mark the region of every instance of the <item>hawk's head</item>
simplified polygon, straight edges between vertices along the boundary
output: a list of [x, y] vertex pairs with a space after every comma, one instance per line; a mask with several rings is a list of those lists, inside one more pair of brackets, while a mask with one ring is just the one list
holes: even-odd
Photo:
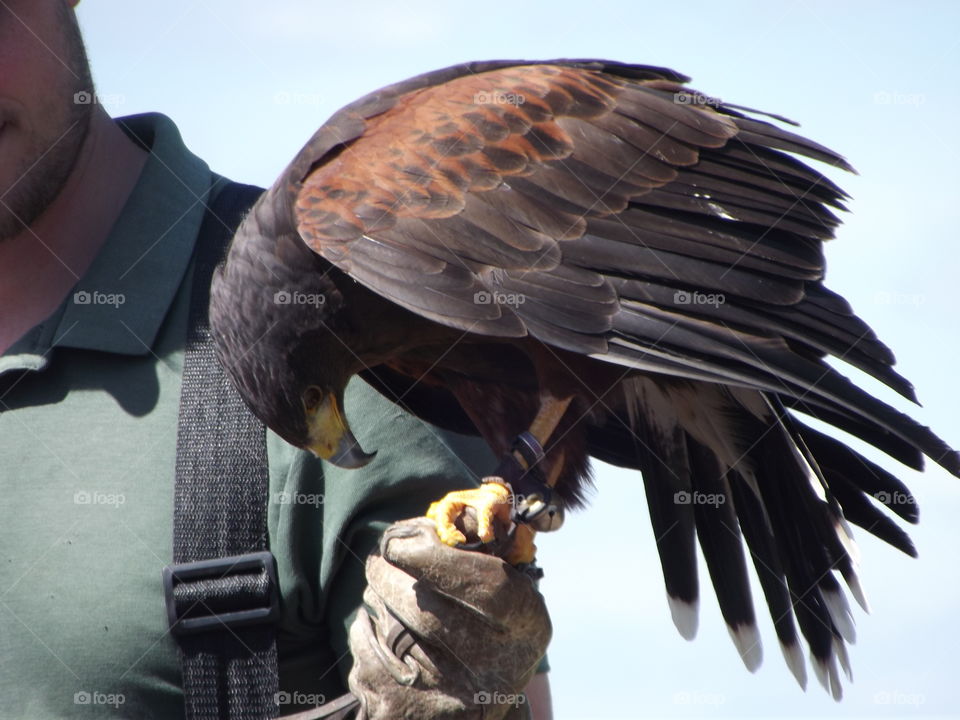
[[239, 228], [224, 266], [216, 271], [211, 287], [210, 326], [219, 360], [233, 379], [243, 399], [258, 418], [289, 443], [340, 466], [351, 468], [363, 466], [375, 456], [364, 452], [351, 431], [344, 414], [344, 391], [348, 380], [364, 366], [346, 339], [351, 331], [351, 320], [341, 311], [345, 305], [334, 278], [340, 273], [302, 245], [294, 234], [271, 238], [260, 231], [253, 211]]

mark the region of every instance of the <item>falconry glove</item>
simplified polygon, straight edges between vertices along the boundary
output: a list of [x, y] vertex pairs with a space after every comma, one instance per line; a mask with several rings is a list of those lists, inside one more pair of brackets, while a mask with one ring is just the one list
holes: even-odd
[[519, 718], [528, 717], [523, 690], [535, 672], [552, 634], [545, 603], [530, 577], [495, 556], [452, 548], [439, 541], [434, 523], [422, 518], [395, 523], [383, 535], [379, 552], [367, 559], [364, 603], [350, 629], [350, 647], [355, 662], [349, 677], [350, 690], [361, 700], [361, 720]]

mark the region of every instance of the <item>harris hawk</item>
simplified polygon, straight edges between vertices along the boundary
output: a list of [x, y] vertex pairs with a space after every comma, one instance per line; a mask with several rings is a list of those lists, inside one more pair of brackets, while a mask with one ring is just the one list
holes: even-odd
[[916, 402], [911, 384], [893, 369], [894, 356], [842, 297], [824, 287], [823, 241], [833, 238], [846, 193], [801, 157], [852, 171], [839, 154], [784, 128], [792, 121], [707, 97], [684, 85], [690, 79], [669, 69], [596, 60], [474, 62], [431, 72], [376, 91], [337, 112], [308, 142], [244, 220], [213, 283], [209, 318], [219, 357], [254, 413], [285, 440], [339, 465], [358, 468], [374, 456], [359, 448], [342, 410], [345, 385], [357, 373], [398, 404], [437, 426], [481, 435], [502, 460], [494, 481], [437, 502], [429, 511], [446, 543], [465, 542], [457, 517], [466, 506], [477, 509], [480, 540], [493, 538], [492, 518], [511, 514], [513, 533], [508, 558], [517, 564], [532, 560], [534, 530], [558, 527], [564, 509], [579, 506], [590, 478], [589, 457], [641, 471], [674, 624], [688, 640], [697, 632], [697, 543], [703, 554], [727, 628], [748, 670], [756, 669], [762, 656], [743, 545], [749, 550], [788, 667], [803, 687], [807, 676], [798, 636], [805, 638], [817, 678], [837, 699], [841, 692], [838, 666], [850, 675], [845, 645], [855, 638], [847, 591], [864, 607], [850, 522], [915, 556], [910, 538], [887, 512], [916, 523], [914, 497], [894, 475], [801, 419], [810, 416], [858, 437], [909, 467], [921, 469], [926, 456], [960, 477], [960, 455], [927, 428], [862, 390], [826, 360], [840, 359]]

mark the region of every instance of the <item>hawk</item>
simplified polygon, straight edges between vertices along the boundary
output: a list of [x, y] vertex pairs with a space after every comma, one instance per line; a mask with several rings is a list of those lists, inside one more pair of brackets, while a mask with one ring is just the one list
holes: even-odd
[[477, 509], [480, 540], [494, 537], [493, 520], [506, 512], [516, 523], [507, 555], [515, 564], [532, 561], [534, 531], [558, 526], [564, 510], [582, 504], [591, 457], [638, 471], [645, 488], [673, 620], [684, 637], [694, 635], [699, 594], [696, 559], [699, 541], [725, 622], [747, 668], [754, 670], [762, 659], [744, 547], [748, 548], [788, 666], [801, 685], [807, 683], [799, 636], [806, 638], [817, 679], [837, 698], [841, 694], [838, 665], [850, 675], [845, 646], [855, 635], [846, 590], [863, 606], [851, 522], [913, 556], [915, 547], [888, 512], [916, 523], [914, 498], [897, 477], [802, 419], [810, 416], [860, 438], [909, 467], [921, 469], [925, 456], [960, 476], [960, 456], [935, 434], [852, 383], [827, 359], [843, 360], [915, 402], [912, 385], [893, 369], [894, 356], [842, 297], [825, 287], [823, 243], [834, 236], [847, 194], [807, 161], [853, 170], [840, 155], [787, 129], [792, 121], [705, 96], [685, 85], [690, 79], [669, 69], [597, 60], [544, 61], [500, 61], [464, 64], [421, 75], [375, 92], [342, 109], [318, 130], [244, 220], [212, 287], [210, 318], [219, 356], [254, 413], [285, 440], [342, 466], [358, 467], [372, 458], [355, 440], [343, 411], [343, 389], [358, 373], [392, 400], [437, 426], [481, 435], [502, 460], [494, 481], [437, 502], [429, 511], [446, 543], [466, 541], [456, 519], [466, 506]]

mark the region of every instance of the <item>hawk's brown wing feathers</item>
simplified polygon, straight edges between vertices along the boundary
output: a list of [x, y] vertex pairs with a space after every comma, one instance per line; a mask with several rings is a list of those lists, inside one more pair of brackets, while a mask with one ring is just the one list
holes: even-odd
[[946, 447], [928, 431], [857, 388], [819, 358], [831, 353], [866, 371], [912, 399], [912, 386], [892, 369], [892, 354], [837, 296], [828, 310], [813, 299], [829, 296], [820, 283], [824, 270], [821, 246], [839, 222], [828, 206], [842, 208], [845, 193], [821, 174], [781, 150], [851, 169], [839, 155], [820, 145], [680, 85], [684, 78], [664, 70], [587, 61], [459, 66], [391, 86], [339, 112], [292, 164], [288, 180], [294, 190], [297, 230], [311, 248], [378, 294], [439, 323], [486, 336], [533, 336], [557, 347], [602, 357], [612, 362], [696, 378], [709, 378], [775, 392], [850, 419], [916, 445], [935, 458], [945, 458]]

